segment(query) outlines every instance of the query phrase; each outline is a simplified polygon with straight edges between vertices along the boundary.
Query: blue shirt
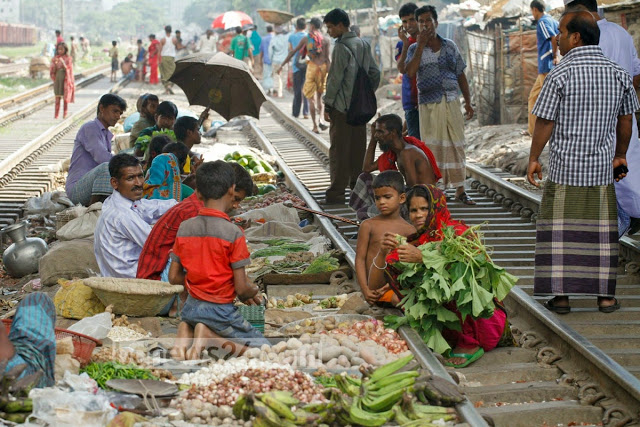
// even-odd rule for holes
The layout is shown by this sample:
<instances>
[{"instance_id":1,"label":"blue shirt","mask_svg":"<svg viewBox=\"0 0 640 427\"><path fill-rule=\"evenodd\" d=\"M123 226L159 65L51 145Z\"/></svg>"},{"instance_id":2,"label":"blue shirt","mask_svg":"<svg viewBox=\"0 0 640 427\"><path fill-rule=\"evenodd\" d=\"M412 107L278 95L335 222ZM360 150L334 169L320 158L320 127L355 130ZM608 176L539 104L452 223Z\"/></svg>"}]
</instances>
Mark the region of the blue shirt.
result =
<instances>
[{"instance_id":1,"label":"blue shirt","mask_svg":"<svg viewBox=\"0 0 640 427\"><path fill-rule=\"evenodd\" d=\"M270 33L263 37L260 46L260 53L262 53L263 57L263 63L268 64L266 65L271 65L272 61L269 55L269 48L273 35Z\"/></svg>"},{"instance_id":2,"label":"blue shirt","mask_svg":"<svg viewBox=\"0 0 640 427\"><path fill-rule=\"evenodd\" d=\"M111 151L111 141L113 134L107 129L97 117L96 119L84 124L79 130L76 136L68 173L66 185L66 193L70 194L77 181L94 168L102 163L109 162L112 156Z\"/></svg>"},{"instance_id":3,"label":"blue shirt","mask_svg":"<svg viewBox=\"0 0 640 427\"><path fill-rule=\"evenodd\" d=\"M138 53L136 61L139 62L145 61L144 60L144 58L146 51L144 48L145 47L141 47Z\"/></svg>"},{"instance_id":4,"label":"blue shirt","mask_svg":"<svg viewBox=\"0 0 640 427\"><path fill-rule=\"evenodd\" d=\"M402 96L403 110L407 111L415 109L418 107L418 102L416 82L416 77L410 77L406 74L403 74L402 81ZM403 47L403 43L401 39L396 46L395 59L398 60L401 54ZM410 45L415 43L415 39L411 38L409 40Z\"/></svg>"},{"instance_id":5,"label":"blue shirt","mask_svg":"<svg viewBox=\"0 0 640 427\"><path fill-rule=\"evenodd\" d=\"M289 37L289 43L294 50L300 42L300 40L306 37L308 33L304 32L296 32L292 33ZM297 63L299 55L299 50L293 57L292 61L293 73L300 71L301 70L297 67Z\"/></svg>"},{"instance_id":6,"label":"blue shirt","mask_svg":"<svg viewBox=\"0 0 640 427\"><path fill-rule=\"evenodd\" d=\"M444 95L448 103L458 98L459 92L458 78L463 72L466 67L466 65L455 43L451 40L438 36L441 41L441 49L437 52L433 52L430 47L425 46L417 74L418 104L439 103ZM406 64L413 58L418 45L415 43L410 46L407 55Z\"/></svg>"},{"instance_id":7,"label":"blue shirt","mask_svg":"<svg viewBox=\"0 0 640 427\"><path fill-rule=\"evenodd\" d=\"M538 74L545 74L550 72L553 67L553 52L551 38L558 35L559 31L559 25L557 21L547 14L544 14L537 23L537 40L538 62Z\"/></svg>"}]
</instances>

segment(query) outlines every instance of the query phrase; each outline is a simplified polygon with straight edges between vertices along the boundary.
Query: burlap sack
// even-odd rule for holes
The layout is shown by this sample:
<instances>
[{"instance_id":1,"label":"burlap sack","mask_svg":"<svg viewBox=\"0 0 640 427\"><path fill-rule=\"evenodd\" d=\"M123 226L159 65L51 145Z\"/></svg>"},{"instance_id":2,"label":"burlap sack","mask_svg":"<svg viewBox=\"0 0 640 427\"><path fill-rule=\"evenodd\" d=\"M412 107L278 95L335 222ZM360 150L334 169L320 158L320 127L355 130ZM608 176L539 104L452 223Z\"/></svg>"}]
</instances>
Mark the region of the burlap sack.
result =
<instances>
[{"instance_id":1,"label":"burlap sack","mask_svg":"<svg viewBox=\"0 0 640 427\"><path fill-rule=\"evenodd\" d=\"M46 286L52 286L56 284L59 279L85 278L95 276L100 272L94 253L93 241L88 239L78 239L73 241L62 242L52 245L50 249L39 261L39 272L42 284Z\"/></svg>"},{"instance_id":2,"label":"burlap sack","mask_svg":"<svg viewBox=\"0 0 640 427\"><path fill-rule=\"evenodd\" d=\"M90 206L85 213L67 223L56 232L56 236L59 240L64 241L79 239L93 238L94 233L99 217L101 213L102 203L98 202Z\"/></svg>"}]
</instances>

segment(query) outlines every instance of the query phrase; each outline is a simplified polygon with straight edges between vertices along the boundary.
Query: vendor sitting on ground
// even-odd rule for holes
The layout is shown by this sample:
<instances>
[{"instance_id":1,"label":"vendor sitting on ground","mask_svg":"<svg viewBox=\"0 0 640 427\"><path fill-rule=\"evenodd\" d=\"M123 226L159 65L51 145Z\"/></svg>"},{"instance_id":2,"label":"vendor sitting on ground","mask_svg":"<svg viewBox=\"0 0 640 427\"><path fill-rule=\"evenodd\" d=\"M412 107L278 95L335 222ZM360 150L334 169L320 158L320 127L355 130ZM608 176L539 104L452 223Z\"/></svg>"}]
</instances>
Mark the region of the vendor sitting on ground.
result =
<instances>
[{"instance_id":1,"label":"vendor sitting on ground","mask_svg":"<svg viewBox=\"0 0 640 427\"><path fill-rule=\"evenodd\" d=\"M77 182L69 198L75 205L80 204L87 207L95 203L102 202L113 193L113 188L110 183L110 176L108 166L108 162L104 162L93 169L89 172Z\"/></svg>"},{"instance_id":2,"label":"vendor sitting on ground","mask_svg":"<svg viewBox=\"0 0 640 427\"><path fill-rule=\"evenodd\" d=\"M46 294L37 292L26 295L18 305L8 335L3 324L0 328L0 364L7 362L6 372L19 365L26 364L27 368L22 372L21 377L29 375L39 371L43 373L37 387L49 387L55 384L54 369L56 350L55 328L56 314L54 304Z\"/></svg>"},{"instance_id":3,"label":"vendor sitting on ground","mask_svg":"<svg viewBox=\"0 0 640 427\"><path fill-rule=\"evenodd\" d=\"M180 224L186 220L197 216L200 209L205 206L195 193L167 211L159 220L152 229L140 255L140 260L138 265L137 278L155 280L169 281L168 273L171 262L169 254L175 242L176 235ZM230 163L234 170L235 178L234 201L232 209L237 209L244 198L253 196L253 182L250 175L243 167L236 163Z\"/></svg>"},{"instance_id":4,"label":"vendor sitting on ground","mask_svg":"<svg viewBox=\"0 0 640 427\"><path fill-rule=\"evenodd\" d=\"M233 207L235 196L235 178L233 168L225 161L205 162L196 172L196 193L204 204L197 217L187 220L180 225L171 255L172 262L169 272L170 283L185 285L189 295L182 309L176 344L170 353L175 358L198 359L205 348L215 347L234 355L242 355L248 346L258 346L269 343L260 332L244 319L233 303L236 297L248 304L261 304L261 298L258 287L249 281L245 269L251 262L244 234L240 227L232 223L226 213Z\"/></svg>"},{"instance_id":5,"label":"vendor sitting on ground","mask_svg":"<svg viewBox=\"0 0 640 427\"><path fill-rule=\"evenodd\" d=\"M418 263L423 262L422 253L418 247L428 242L442 240L442 229L449 226L454 227L456 234L461 235L469 228L463 223L452 219L446 205L446 195L434 186L416 185L407 194L407 203L411 222L419 232L408 238L409 244L399 246L394 233L385 233L380 252L373 259L368 284L370 289L376 290L389 283L399 298L403 298L397 280L399 271L394 268L395 262ZM444 337L453 349L450 353L446 365L456 367L464 367L478 359L487 351L494 349L500 341L505 330L506 314L501 303L496 302L496 308L491 318L480 318L474 319L469 315L461 325L461 331L447 330L442 331ZM460 316L455 307L447 306L446 308Z\"/></svg>"},{"instance_id":6,"label":"vendor sitting on ground","mask_svg":"<svg viewBox=\"0 0 640 427\"><path fill-rule=\"evenodd\" d=\"M135 77L135 64L133 61L133 54L129 53L124 59L120 66L123 77L128 80L133 80Z\"/></svg>"},{"instance_id":7,"label":"vendor sitting on ground","mask_svg":"<svg viewBox=\"0 0 640 427\"><path fill-rule=\"evenodd\" d=\"M153 127L155 124L155 115L158 107L159 101L158 97L153 94L147 93L139 96L137 103L137 110L140 115L139 119L134 123L130 133L129 144L132 149L141 131L149 127Z\"/></svg>"},{"instance_id":8,"label":"vendor sitting on ground","mask_svg":"<svg viewBox=\"0 0 640 427\"><path fill-rule=\"evenodd\" d=\"M153 160L159 155L163 153L165 147L170 144L174 142L169 136L165 135L158 135L153 137L151 141L147 150L149 154L149 159L147 167L142 169L145 171L145 179L148 178L149 171L150 167L153 163Z\"/></svg>"},{"instance_id":9,"label":"vendor sitting on ground","mask_svg":"<svg viewBox=\"0 0 640 427\"><path fill-rule=\"evenodd\" d=\"M165 146L162 153L154 158L148 171L143 190L143 197L147 199L156 199L165 200L174 199L177 201L182 201L193 194L194 190L182 183L181 177L186 160L188 156L189 149L183 143L177 142L172 142Z\"/></svg>"},{"instance_id":10,"label":"vendor sitting on ground","mask_svg":"<svg viewBox=\"0 0 640 427\"><path fill-rule=\"evenodd\" d=\"M358 219L363 220L379 214L374 202L372 183L373 179L371 172L375 171L400 170L409 188L417 184L434 184L442 177L434 156L430 149L419 139L408 136L402 137L403 125L402 119L394 114L388 114L380 117L371 125L371 139L366 151L363 166L363 173L359 176L350 198L349 205L357 214ZM375 160L375 152L378 143L383 153L379 158Z\"/></svg>"},{"instance_id":11,"label":"vendor sitting on ground","mask_svg":"<svg viewBox=\"0 0 640 427\"><path fill-rule=\"evenodd\" d=\"M159 104L154 117L156 125L143 129L140 133L134 147L136 156L140 157L144 156L146 162L148 159L148 154L146 154L147 148L143 140L147 137L152 137L154 132L165 131L172 131L178 112L176 105L170 101L164 101Z\"/></svg>"},{"instance_id":12,"label":"vendor sitting on ground","mask_svg":"<svg viewBox=\"0 0 640 427\"><path fill-rule=\"evenodd\" d=\"M368 282L369 271L372 265L373 258L378 254L383 237L386 232L402 235L406 237L416 232L415 228L401 217L400 210L405 201L404 180L400 172L391 170L382 172L374 179L372 184L375 200L375 204L380 214L364 221L359 228L357 242L355 265L357 280L366 301L371 304L380 303L390 303L396 306L400 300L387 285L375 290L369 289Z\"/></svg>"},{"instance_id":13,"label":"vendor sitting on ground","mask_svg":"<svg viewBox=\"0 0 640 427\"><path fill-rule=\"evenodd\" d=\"M94 252L102 276L107 277L135 278L137 270L139 257L151 229L151 224L155 223L164 213L177 203L175 199L167 200L150 200L142 199L144 182L142 168L138 159L128 154L120 153L113 157L109 163L109 169L113 191L112 195L107 198L103 204L101 216L98 220L94 234Z\"/></svg>"},{"instance_id":14,"label":"vendor sitting on ground","mask_svg":"<svg viewBox=\"0 0 640 427\"><path fill-rule=\"evenodd\" d=\"M195 189L195 172L203 160L201 155L192 151L193 146L201 143L200 122L199 120L189 116L182 116L176 120L173 128L177 141L185 144L189 150L189 155L183 169L184 173L188 175L183 181L184 184L189 186ZM208 111L206 110L202 114L208 116Z\"/></svg>"}]
</instances>

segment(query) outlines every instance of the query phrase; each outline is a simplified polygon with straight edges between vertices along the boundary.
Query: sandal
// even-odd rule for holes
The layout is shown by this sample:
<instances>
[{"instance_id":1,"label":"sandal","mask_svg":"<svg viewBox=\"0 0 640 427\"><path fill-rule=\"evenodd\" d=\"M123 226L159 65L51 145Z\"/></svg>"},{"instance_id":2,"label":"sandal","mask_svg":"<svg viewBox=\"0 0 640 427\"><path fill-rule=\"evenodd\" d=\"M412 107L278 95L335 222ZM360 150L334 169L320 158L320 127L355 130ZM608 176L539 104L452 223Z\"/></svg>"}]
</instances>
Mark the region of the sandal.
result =
<instances>
[{"instance_id":1,"label":"sandal","mask_svg":"<svg viewBox=\"0 0 640 427\"><path fill-rule=\"evenodd\" d=\"M464 358L466 361L460 364L455 364L448 361L444 362L446 366L457 368L463 368L469 365L474 362L480 358L484 355L484 350L481 346L476 352L472 354L462 353L449 353L449 359L454 358Z\"/></svg>"},{"instance_id":2,"label":"sandal","mask_svg":"<svg viewBox=\"0 0 640 427\"><path fill-rule=\"evenodd\" d=\"M456 197L456 199L463 203L467 205L476 205L476 203L466 192L462 192L459 196Z\"/></svg>"},{"instance_id":3,"label":"sandal","mask_svg":"<svg viewBox=\"0 0 640 427\"><path fill-rule=\"evenodd\" d=\"M614 296L613 300L615 301L614 304L607 306L601 306L600 304L598 308L600 312L607 313L611 313L616 311L620 309L621 305L618 301Z\"/></svg>"},{"instance_id":4,"label":"sandal","mask_svg":"<svg viewBox=\"0 0 640 427\"><path fill-rule=\"evenodd\" d=\"M319 125L320 129L324 131L324 130L328 129L328 126L323 123L319 123Z\"/></svg>"},{"instance_id":5,"label":"sandal","mask_svg":"<svg viewBox=\"0 0 640 427\"><path fill-rule=\"evenodd\" d=\"M555 301L554 303L555 298L553 298L543 303L543 306L548 309L548 310L557 314L566 314L570 313L571 309L570 305L565 306L561 306L555 305Z\"/></svg>"}]
</instances>

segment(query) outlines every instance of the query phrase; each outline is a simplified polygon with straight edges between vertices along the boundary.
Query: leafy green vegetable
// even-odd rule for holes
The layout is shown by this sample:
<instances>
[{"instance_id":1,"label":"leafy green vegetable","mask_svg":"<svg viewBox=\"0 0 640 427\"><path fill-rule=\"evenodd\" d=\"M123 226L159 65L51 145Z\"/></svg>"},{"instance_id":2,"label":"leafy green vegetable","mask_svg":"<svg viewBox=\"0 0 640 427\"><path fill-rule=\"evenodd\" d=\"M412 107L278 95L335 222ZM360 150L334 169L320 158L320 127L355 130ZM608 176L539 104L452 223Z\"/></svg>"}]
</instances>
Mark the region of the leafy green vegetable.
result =
<instances>
[{"instance_id":1,"label":"leafy green vegetable","mask_svg":"<svg viewBox=\"0 0 640 427\"><path fill-rule=\"evenodd\" d=\"M461 322L457 315L446 307L457 307L463 322L468 315L474 318L486 318L492 315L495 307L493 298L502 302L518 279L493 263L477 232L479 226L471 228L460 236L456 235L454 227L447 227L442 230L444 238L440 241L428 242L418 247L422 253L423 263L407 263L399 262L393 265L401 272L397 279L404 297L401 303L405 309L405 317L386 316L384 320L388 327L395 329L403 325L408 325L415 329L431 349L439 353L445 353L451 349L440 332L444 329L460 330Z\"/></svg>"},{"instance_id":2,"label":"leafy green vegetable","mask_svg":"<svg viewBox=\"0 0 640 427\"><path fill-rule=\"evenodd\" d=\"M335 270L339 268L339 261L335 258L331 256L331 253L326 253L319 256L315 259L312 262L304 271L303 274L314 274L326 272Z\"/></svg>"},{"instance_id":3,"label":"leafy green vegetable","mask_svg":"<svg viewBox=\"0 0 640 427\"><path fill-rule=\"evenodd\" d=\"M152 139L156 136L161 135L165 135L174 141L178 140L177 139L173 130L168 129L166 130L155 131L150 135L144 135L139 137L135 142L141 144L141 149L144 153L147 150Z\"/></svg>"},{"instance_id":4,"label":"leafy green vegetable","mask_svg":"<svg viewBox=\"0 0 640 427\"><path fill-rule=\"evenodd\" d=\"M309 250L309 245L302 243L284 243L276 246L272 246L254 251L251 255L251 258L261 257L278 256L284 256L290 252L300 252Z\"/></svg>"},{"instance_id":5,"label":"leafy green vegetable","mask_svg":"<svg viewBox=\"0 0 640 427\"><path fill-rule=\"evenodd\" d=\"M106 382L112 379L147 379L158 380L149 370L143 369L133 364L125 365L115 362L96 363L91 363L81 370L81 372L86 372L91 378L95 380L100 388L107 389Z\"/></svg>"}]
</instances>

